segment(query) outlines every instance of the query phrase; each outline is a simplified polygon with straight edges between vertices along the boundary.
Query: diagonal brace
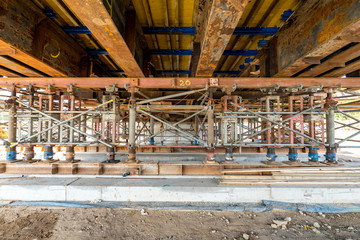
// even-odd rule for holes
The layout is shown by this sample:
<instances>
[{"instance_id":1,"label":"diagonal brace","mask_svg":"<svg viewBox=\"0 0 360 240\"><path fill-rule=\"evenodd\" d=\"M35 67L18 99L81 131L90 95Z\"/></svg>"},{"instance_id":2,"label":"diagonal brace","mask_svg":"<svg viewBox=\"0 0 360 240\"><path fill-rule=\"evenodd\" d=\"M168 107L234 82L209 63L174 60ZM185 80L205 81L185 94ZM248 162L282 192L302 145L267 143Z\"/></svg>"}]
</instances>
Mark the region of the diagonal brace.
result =
<instances>
[{"instance_id":1,"label":"diagonal brace","mask_svg":"<svg viewBox=\"0 0 360 240\"><path fill-rule=\"evenodd\" d=\"M67 124L64 124L59 120L37 109L26 104L22 102L17 100L17 102L26 107L31 109L36 112L37 112L42 115L53 120L59 124L59 125L63 125L79 133L89 137L109 147L113 147L113 146L101 140L97 139L97 138L71 126Z\"/></svg>"},{"instance_id":2,"label":"diagonal brace","mask_svg":"<svg viewBox=\"0 0 360 240\"><path fill-rule=\"evenodd\" d=\"M181 133L194 140L201 142L205 145L207 144L202 140L195 137L193 135L186 132L177 127L172 124L157 117L143 110L138 107L137 110L138 111L162 123L175 130L176 130Z\"/></svg>"}]
</instances>

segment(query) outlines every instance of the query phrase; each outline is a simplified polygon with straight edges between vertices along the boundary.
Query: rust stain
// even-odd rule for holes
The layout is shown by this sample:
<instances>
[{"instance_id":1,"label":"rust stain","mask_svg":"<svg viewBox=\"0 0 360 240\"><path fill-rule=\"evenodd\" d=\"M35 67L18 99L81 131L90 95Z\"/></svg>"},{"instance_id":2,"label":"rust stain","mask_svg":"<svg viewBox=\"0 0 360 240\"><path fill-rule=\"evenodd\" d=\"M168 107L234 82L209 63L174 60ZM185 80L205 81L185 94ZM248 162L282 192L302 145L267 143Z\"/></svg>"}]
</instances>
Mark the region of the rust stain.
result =
<instances>
[{"instance_id":1,"label":"rust stain","mask_svg":"<svg viewBox=\"0 0 360 240\"><path fill-rule=\"evenodd\" d=\"M319 44L325 42L329 37L329 35L335 34L339 32L346 26L350 23L348 20L348 22L344 19L346 19L346 9L342 9L339 13L336 14L334 18L330 21L326 22L323 30L319 32L318 42Z\"/></svg>"}]
</instances>

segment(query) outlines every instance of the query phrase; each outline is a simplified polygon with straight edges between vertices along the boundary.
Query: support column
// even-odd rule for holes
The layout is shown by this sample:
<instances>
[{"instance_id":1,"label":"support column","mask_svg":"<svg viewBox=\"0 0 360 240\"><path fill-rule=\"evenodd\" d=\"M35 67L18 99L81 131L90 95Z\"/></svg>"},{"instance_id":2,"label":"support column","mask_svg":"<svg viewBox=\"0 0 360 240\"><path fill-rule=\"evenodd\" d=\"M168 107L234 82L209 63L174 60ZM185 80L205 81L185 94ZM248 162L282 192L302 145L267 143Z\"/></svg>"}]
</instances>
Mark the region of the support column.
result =
<instances>
[{"instance_id":1,"label":"support column","mask_svg":"<svg viewBox=\"0 0 360 240\"><path fill-rule=\"evenodd\" d=\"M8 102L9 112L8 132L8 140L10 144L7 148L6 158L8 162L14 162L16 159L16 146L12 146L12 144L16 142L17 119L16 114L16 89L14 86L11 90L11 96Z\"/></svg>"},{"instance_id":2,"label":"support column","mask_svg":"<svg viewBox=\"0 0 360 240\"><path fill-rule=\"evenodd\" d=\"M333 163L337 163L336 153L335 134L335 110L336 103L333 98L333 90L329 88L329 92L327 94L326 103L327 101L326 108L327 108L326 115L326 133L328 147L327 145L326 149L326 162Z\"/></svg>"},{"instance_id":3,"label":"support column","mask_svg":"<svg viewBox=\"0 0 360 240\"><path fill-rule=\"evenodd\" d=\"M152 118L150 118L150 135L154 135L155 134L154 119ZM150 145L155 145L155 138L153 137L151 138L150 139Z\"/></svg>"},{"instance_id":4,"label":"support column","mask_svg":"<svg viewBox=\"0 0 360 240\"><path fill-rule=\"evenodd\" d=\"M81 117L80 123L81 127L81 129L80 130L84 132L86 132L87 114L86 116L86 114L82 116ZM86 141L86 137L85 135L81 135L80 137L82 142L85 142Z\"/></svg>"},{"instance_id":5,"label":"support column","mask_svg":"<svg viewBox=\"0 0 360 240\"><path fill-rule=\"evenodd\" d=\"M215 131L214 110L213 93L213 89L210 88L209 91L209 98L207 114L208 126L207 131L208 129L207 144L207 160L204 162L207 164L212 164L216 163L215 158Z\"/></svg>"},{"instance_id":6,"label":"support column","mask_svg":"<svg viewBox=\"0 0 360 240\"><path fill-rule=\"evenodd\" d=\"M128 160L127 158L126 162L137 162L136 157L136 147L135 142L136 136L136 106L135 91L134 89L130 89L131 96L130 99L128 109L129 107L129 132L128 151Z\"/></svg>"},{"instance_id":7,"label":"support column","mask_svg":"<svg viewBox=\"0 0 360 240\"><path fill-rule=\"evenodd\" d=\"M199 127L199 120L198 116L195 116L194 125L194 137L198 137ZM199 145L198 141L196 139L194 142L194 145Z\"/></svg>"}]
</instances>

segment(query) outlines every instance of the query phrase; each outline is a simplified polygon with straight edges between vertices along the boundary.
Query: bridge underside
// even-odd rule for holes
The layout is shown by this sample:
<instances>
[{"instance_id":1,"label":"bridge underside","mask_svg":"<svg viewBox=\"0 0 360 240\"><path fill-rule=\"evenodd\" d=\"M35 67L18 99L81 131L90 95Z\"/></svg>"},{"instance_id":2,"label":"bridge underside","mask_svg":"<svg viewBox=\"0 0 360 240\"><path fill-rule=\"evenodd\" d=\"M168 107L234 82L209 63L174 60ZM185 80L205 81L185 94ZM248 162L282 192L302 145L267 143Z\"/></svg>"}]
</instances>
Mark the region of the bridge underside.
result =
<instances>
[{"instance_id":1,"label":"bridge underside","mask_svg":"<svg viewBox=\"0 0 360 240\"><path fill-rule=\"evenodd\" d=\"M0 84L2 91L3 161L0 166L0 173L12 174L177 175L224 175L229 169L256 168L331 167L338 166L337 152L340 148L359 148L360 122L355 113L359 111L360 81L360 5L358 0L291 1L203 0L169 0L159 1L137 0L118 1L78 0L37 0L31 1L7 0L0 3ZM251 164L244 164L242 156L251 153L259 153ZM186 154L201 154L184 163ZM156 160L157 154L165 154L169 159ZM102 154L99 161L92 161L96 154ZM81 154L87 154L87 158L81 159ZM319 153L325 153L324 160Z\"/></svg>"}]
</instances>

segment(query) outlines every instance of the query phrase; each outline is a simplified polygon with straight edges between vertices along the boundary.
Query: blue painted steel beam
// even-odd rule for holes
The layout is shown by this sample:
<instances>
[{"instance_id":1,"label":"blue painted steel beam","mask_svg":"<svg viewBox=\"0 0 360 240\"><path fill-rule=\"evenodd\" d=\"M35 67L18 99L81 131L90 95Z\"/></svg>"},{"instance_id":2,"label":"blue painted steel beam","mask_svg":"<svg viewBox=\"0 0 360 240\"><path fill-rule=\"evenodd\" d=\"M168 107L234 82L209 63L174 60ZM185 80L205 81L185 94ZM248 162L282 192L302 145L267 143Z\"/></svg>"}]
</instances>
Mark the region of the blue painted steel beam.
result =
<instances>
[{"instance_id":1,"label":"blue painted steel beam","mask_svg":"<svg viewBox=\"0 0 360 240\"><path fill-rule=\"evenodd\" d=\"M164 35L194 35L195 33L195 27L143 27L143 34ZM273 35L280 29L277 27L237 27L234 32L233 35Z\"/></svg>"},{"instance_id":2,"label":"blue painted steel beam","mask_svg":"<svg viewBox=\"0 0 360 240\"><path fill-rule=\"evenodd\" d=\"M143 33L146 34L169 35L194 35L195 33L195 27L143 27Z\"/></svg>"},{"instance_id":3,"label":"blue painted steel beam","mask_svg":"<svg viewBox=\"0 0 360 240\"><path fill-rule=\"evenodd\" d=\"M253 56L258 55L256 54L260 51L256 50L225 50L223 54L225 56Z\"/></svg>"},{"instance_id":4,"label":"blue painted steel beam","mask_svg":"<svg viewBox=\"0 0 360 240\"><path fill-rule=\"evenodd\" d=\"M67 26L63 27L63 29L66 33L71 34L92 34L90 30L85 26Z\"/></svg>"},{"instance_id":5,"label":"blue painted steel beam","mask_svg":"<svg viewBox=\"0 0 360 240\"><path fill-rule=\"evenodd\" d=\"M173 50L167 49L160 49L156 50L150 50L150 54L155 55L190 55L192 54L192 50L184 49Z\"/></svg>"},{"instance_id":6,"label":"blue painted steel beam","mask_svg":"<svg viewBox=\"0 0 360 240\"><path fill-rule=\"evenodd\" d=\"M102 49L87 49L87 53L92 56L103 55L108 55L110 54L106 51L108 50Z\"/></svg>"},{"instance_id":7,"label":"blue painted steel beam","mask_svg":"<svg viewBox=\"0 0 360 240\"><path fill-rule=\"evenodd\" d=\"M233 35L273 35L280 29L277 27L237 27L234 32Z\"/></svg>"},{"instance_id":8,"label":"blue painted steel beam","mask_svg":"<svg viewBox=\"0 0 360 240\"><path fill-rule=\"evenodd\" d=\"M281 16L281 20L282 20L286 21L293 13L294 11L290 9L285 11L284 11L282 15Z\"/></svg>"},{"instance_id":9,"label":"blue painted steel beam","mask_svg":"<svg viewBox=\"0 0 360 240\"><path fill-rule=\"evenodd\" d=\"M254 61L254 58L246 58L244 62L246 63L250 63L250 62Z\"/></svg>"},{"instance_id":10,"label":"blue painted steel beam","mask_svg":"<svg viewBox=\"0 0 360 240\"><path fill-rule=\"evenodd\" d=\"M56 14L53 9L49 8L46 8L42 11L51 19L56 19Z\"/></svg>"},{"instance_id":11,"label":"blue painted steel beam","mask_svg":"<svg viewBox=\"0 0 360 240\"><path fill-rule=\"evenodd\" d=\"M258 47L262 47L266 46L266 44L270 41L268 40L259 40L258 45Z\"/></svg>"}]
</instances>

